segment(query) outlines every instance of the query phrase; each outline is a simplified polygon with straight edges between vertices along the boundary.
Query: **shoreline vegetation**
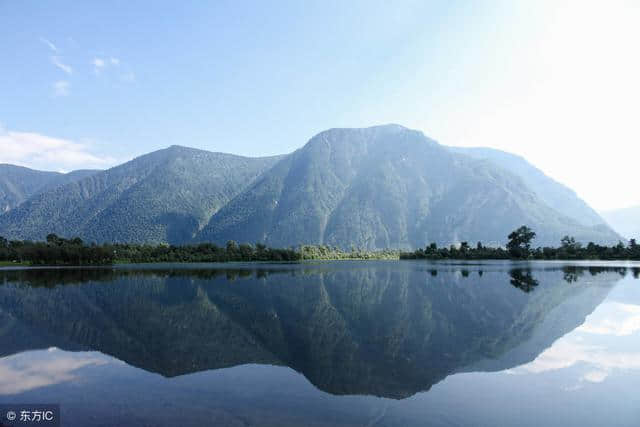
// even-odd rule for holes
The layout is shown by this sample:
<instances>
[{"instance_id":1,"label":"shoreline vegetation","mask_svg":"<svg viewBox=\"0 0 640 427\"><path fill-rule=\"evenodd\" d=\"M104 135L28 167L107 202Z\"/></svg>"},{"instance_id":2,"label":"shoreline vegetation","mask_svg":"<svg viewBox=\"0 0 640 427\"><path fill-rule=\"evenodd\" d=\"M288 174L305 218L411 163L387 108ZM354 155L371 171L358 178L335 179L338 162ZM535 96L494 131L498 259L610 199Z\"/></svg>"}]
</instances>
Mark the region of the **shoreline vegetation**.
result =
<instances>
[{"instance_id":1,"label":"shoreline vegetation","mask_svg":"<svg viewBox=\"0 0 640 427\"><path fill-rule=\"evenodd\" d=\"M527 226L522 226L508 235L508 242L504 248L483 246L480 241L473 247L466 242L446 248L438 248L434 242L425 248L418 249L412 252L404 252L400 253L400 259L418 259L437 260L446 259L469 260L640 260L640 246L635 239L631 239L626 246L622 241L613 246L598 245L592 242L584 245L568 235L562 238L558 247L540 247L532 248L532 242L537 234Z\"/></svg>"},{"instance_id":2,"label":"shoreline vegetation","mask_svg":"<svg viewBox=\"0 0 640 427\"><path fill-rule=\"evenodd\" d=\"M303 245L296 248L270 248L263 244L239 244L231 240L224 246L208 243L178 246L162 244L155 245L143 244L87 244L79 238L66 239L50 233L44 242L9 240L0 236L0 267L11 266L66 265L107 265L127 263L186 262L295 262L315 260L448 260L640 260L640 245L632 238L627 245L621 242L614 246L605 246L592 243L584 245L569 236L565 236L558 247L531 247L536 234L525 225L510 233L505 247L485 247L480 241L473 247L467 242L440 248L434 243L411 252L387 249L388 250L371 251L352 248L348 251L321 245Z\"/></svg>"}]
</instances>

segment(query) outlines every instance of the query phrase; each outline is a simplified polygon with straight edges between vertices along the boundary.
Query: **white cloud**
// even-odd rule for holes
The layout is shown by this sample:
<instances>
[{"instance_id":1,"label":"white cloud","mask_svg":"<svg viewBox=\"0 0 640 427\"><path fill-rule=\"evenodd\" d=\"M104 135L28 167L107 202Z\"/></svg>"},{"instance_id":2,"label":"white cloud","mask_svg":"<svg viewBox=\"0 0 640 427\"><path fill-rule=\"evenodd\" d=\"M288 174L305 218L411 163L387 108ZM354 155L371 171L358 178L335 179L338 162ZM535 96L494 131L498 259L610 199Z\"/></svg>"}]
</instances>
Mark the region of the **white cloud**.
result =
<instances>
[{"instance_id":1,"label":"white cloud","mask_svg":"<svg viewBox=\"0 0 640 427\"><path fill-rule=\"evenodd\" d=\"M94 67L94 72L99 75L103 70L114 69L119 68L121 64L120 58L115 57L111 56L103 58L99 57L95 57L91 62ZM114 76L119 76L120 80L127 82L131 82L135 80L135 75L130 71L122 72L118 74L114 74Z\"/></svg>"},{"instance_id":2,"label":"white cloud","mask_svg":"<svg viewBox=\"0 0 640 427\"><path fill-rule=\"evenodd\" d=\"M640 331L640 306L631 304L613 302L607 304L608 313L602 317L586 323L576 330L592 334L615 336L628 336Z\"/></svg>"},{"instance_id":3,"label":"white cloud","mask_svg":"<svg viewBox=\"0 0 640 427\"><path fill-rule=\"evenodd\" d=\"M46 136L37 133L29 132L6 131L0 134L0 163L7 163L45 170L65 171L84 168L107 168L117 163L115 158L108 156L103 156L93 153L89 145L68 140Z\"/></svg>"},{"instance_id":4,"label":"white cloud","mask_svg":"<svg viewBox=\"0 0 640 427\"><path fill-rule=\"evenodd\" d=\"M46 45L54 52L58 52L58 50L57 48L52 42L45 38L41 37L40 40L40 41Z\"/></svg>"},{"instance_id":5,"label":"white cloud","mask_svg":"<svg viewBox=\"0 0 640 427\"><path fill-rule=\"evenodd\" d=\"M92 63L97 74L102 68L106 67L105 66L105 60L101 58L94 58L92 61Z\"/></svg>"},{"instance_id":6,"label":"white cloud","mask_svg":"<svg viewBox=\"0 0 640 427\"><path fill-rule=\"evenodd\" d=\"M51 58L51 62L57 67L63 71L68 74L71 74L73 70L72 67L62 62L59 56L52 56Z\"/></svg>"},{"instance_id":7,"label":"white cloud","mask_svg":"<svg viewBox=\"0 0 640 427\"><path fill-rule=\"evenodd\" d=\"M87 366L99 366L107 364L109 359L99 353L91 352L85 352L75 353L62 351L56 348L52 348L48 350L37 350L10 356L0 360L0 395L11 395L52 385L72 381L77 378L76 371Z\"/></svg>"},{"instance_id":8,"label":"white cloud","mask_svg":"<svg viewBox=\"0 0 640 427\"><path fill-rule=\"evenodd\" d=\"M605 371L594 370L587 373L582 376L583 381L588 381L594 383L599 383L604 381L609 375L609 373Z\"/></svg>"},{"instance_id":9,"label":"white cloud","mask_svg":"<svg viewBox=\"0 0 640 427\"><path fill-rule=\"evenodd\" d=\"M591 345L584 344L577 341L574 336L566 336L556 342L553 346L546 350L533 361L514 369L514 371L523 371L535 373L546 372L570 367L582 362L590 365L593 369L586 374L590 377L592 382L595 377L594 371L603 372L608 372L614 369L633 370L640 370L640 353L626 352L618 351L605 346Z\"/></svg>"},{"instance_id":10,"label":"white cloud","mask_svg":"<svg viewBox=\"0 0 640 427\"><path fill-rule=\"evenodd\" d=\"M62 80L60 81L56 81L53 85L54 96L58 97L61 96L68 96L70 92L70 83L67 81Z\"/></svg>"},{"instance_id":11,"label":"white cloud","mask_svg":"<svg viewBox=\"0 0 640 427\"><path fill-rule=\"evenodd\" d=\"M635 347L629 347L627 343L635 341L640 330L639 323L640 306L631 304L614 302L606 302L598 307L595 311L588 316L585 323L560 339L542 353L533 361L513 369L509 372L515 374L539 373L555 371L570 368L577 370L576 383L566 388L568 390L576 390L582 387L587 383L599 383L604 381L613 373L621 373L640 370L640 352L635 351ZM616 340L610 339L617 336ZM623 339L619 337L631 337Z\"/></svg>"}]
</instances>

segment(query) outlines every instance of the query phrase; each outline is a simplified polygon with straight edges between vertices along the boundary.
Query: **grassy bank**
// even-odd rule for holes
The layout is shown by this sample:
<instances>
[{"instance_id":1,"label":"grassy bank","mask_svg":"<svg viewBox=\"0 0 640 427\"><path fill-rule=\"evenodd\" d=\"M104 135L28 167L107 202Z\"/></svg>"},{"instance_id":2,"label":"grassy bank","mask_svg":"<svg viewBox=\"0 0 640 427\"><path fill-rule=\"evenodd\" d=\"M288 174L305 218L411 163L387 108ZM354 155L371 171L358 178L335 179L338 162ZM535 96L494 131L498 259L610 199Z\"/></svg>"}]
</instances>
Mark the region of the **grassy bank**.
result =
<instances>
[{"instance_id":1,"label":"grassy bank","mask_svg":"<svg viewBox=\"0 0 640 427\"><path fill-rule=\"evenodd\" d=\"M22 262L4 261L0 261L0 267L20 266L27 266L32 265L28 262Z\"/></svg>"}]
</instances>

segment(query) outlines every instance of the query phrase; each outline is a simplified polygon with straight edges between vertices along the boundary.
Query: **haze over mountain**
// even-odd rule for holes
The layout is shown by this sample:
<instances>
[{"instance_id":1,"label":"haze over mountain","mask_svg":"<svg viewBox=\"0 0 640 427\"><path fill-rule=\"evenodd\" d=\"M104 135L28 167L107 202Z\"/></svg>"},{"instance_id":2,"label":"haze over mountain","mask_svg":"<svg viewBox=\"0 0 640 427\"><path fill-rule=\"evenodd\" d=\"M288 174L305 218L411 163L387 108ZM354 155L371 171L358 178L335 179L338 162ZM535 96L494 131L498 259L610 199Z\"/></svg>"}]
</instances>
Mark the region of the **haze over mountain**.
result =
<instances>
[{"instance_id":1,"label":"haze over mountain","mask_svg":"<svg viewBox=\"0 0 640 427\"><path fill-rule=\"evenodd\" d=\"M602 212L601 214L610 226L619 233L625 237L630 239L633 238L640 240L640 205L632 207Z\"/></svg>"},{"instance_id":2,"label":"haze over mountain","mask_svg":"<svg viewBox=\"0 0 640 427\"><path fill-rule=\"evenodd\" d=\"M557 245L563 236L568 234L583 242L616 243L620 237L569 189L555 182L520 158L510 167L509 154L491 150L464 154L441 145L418 132L394 124L361 129L332 129L318 134L300 149L288 155L268 158L249 158L175 146L145 155L119 166L37 194L0 217L0 234L12 239L42 239L51 232L68 237L77 236L90 241L169 243L175 244L208 241L224 244L229 240L283 247L305 244L324 244L346 248L417 248L433 242L443 245L464 241L503 245L508 233L524 223L538 232L537 245Z\"/></svg>"},{"instance_id":3,"label":"haze over mountain","mask_svg":"<svg viewBox=\"0 0 640 427\"><path fill-rule=\"evenodd\" d=\"M525 180L489 161L475 159L447 149L419 132L396 125L387 125L361 129L334 129L323 132L311 139L304 147L289 155L216 214L198 236L196 240L222 242L232 239L244 242L261 241L273 246L288 246L306 242L333 245L347 248L352 245L367 248L411 248L422 247L429 243L448 244L465 240L490 244L503 244L509 232L520 225L527 224L539 234L535 244L556 245L565 234L572 234L580 241L615 242L619 237L605 225L591 227L583 225L551 208L526 184Z\"/></svg>"},{"instance_id":4,"label":"haze over mountain","mask_svg":"<svg viewBox=\"0 0 640 427\"><path fill-rule=\"evenodd\" d=\"M51 189L92 175L98 172L97 170L78 170L67 173L62 173L47 171L40 171L18 166L7 164L0 164L0 213L4 213L17 206L32 196Z\"/></svg>"},{"instance_id":5,"label":"haze over mountain","mask_svg":"<svg viewBox=\"0 0 640 427\"><path fill-rule=\"evenodd\" d=\"M522 157L514 154L491 148L477 147L447 147L453 151L471 156L475 158L488 160L505 169L519 176L530 189L534 191L539 198L549 206L565 216L569 217L586 226L602 225L606 222L594 209L576 195L575 191L549 177Z\"/></svg>"}]
</instances>

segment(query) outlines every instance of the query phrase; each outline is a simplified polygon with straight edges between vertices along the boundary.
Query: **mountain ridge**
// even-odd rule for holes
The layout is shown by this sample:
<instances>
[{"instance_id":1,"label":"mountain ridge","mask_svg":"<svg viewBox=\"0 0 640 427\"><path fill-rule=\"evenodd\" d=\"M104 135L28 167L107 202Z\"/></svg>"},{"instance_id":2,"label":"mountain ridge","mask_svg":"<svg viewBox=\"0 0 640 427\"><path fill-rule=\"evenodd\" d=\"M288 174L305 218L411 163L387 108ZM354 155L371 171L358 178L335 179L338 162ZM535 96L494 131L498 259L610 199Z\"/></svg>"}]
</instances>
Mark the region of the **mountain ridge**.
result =
<instances>
[{"instance_id":1,"label":"mountain ridge","mask_svg":"<svg viewBox=\"0 0 640 427\"><path fill-rule=\"evenodd\" d=\"M444 245L466 241L502 246L509 231L525 223L538 232L537 245L557 245L562 236L569 233L584 242L615 243L620 237L605 225L587 226L551 207L526 183L527 179L489 159L459 153L414 130L395 124L362 128L334 128L318 133L302 147L287 155L255 158L212 152L176 145L140 156L126 163L36 195L0 217L0 234L12 238L38 240L52 232L64 236L79 236L88 241L179 244L204 241L224 244L229 240L285 247L303 244L326 244L347 249L353 246L369 249L393 248L412 249L434 242Z\"/></svg>"},{"instance_id":2,"label":"mountain ridge","mask_svg":"<svg viewBox=\"0 0 640 427\"><path fill-rule=\"evenodd\" d=\"M41 239L51 232L63 235L78 235L84 239L94 241L147 242L186 241L209 216L262 171L276 161L277 157L252 159L230 154L216 153L190 148L174 146L141 156L123 164L32 198L0 217L0 230L12 238Z\"/></svg>"},{"instance_id":3,"label":"mountain ridge","mask_svg":"<svg viewBox=\"0 0 640 427\"><path fill-rule=\"evenodd\" d=\"M42 171L12 164L0 163L0 213L7 212L33 196L61 185L78 180L98 172L100 170L82 169L64 173L49 171Z\"/></svg>"},{"instance_id":4,"label":"mountain ridge","mask_svg":"<svg viewBox=\"0 0 640 427\"><path fill-rule=\"evenodd\" d=\"M531 189L535 191L542 200L551 207L561 213L587 226L603 225L605 221L598 213L585 202L577 196L576 192L563 184L550 177L529 162L522 156L496 149L484 147L455 147L449 146L448 148L456 152L461 153L480 159L488 160L503 168L508 170L520 176Z\"/></svg>"}]
</instances>

